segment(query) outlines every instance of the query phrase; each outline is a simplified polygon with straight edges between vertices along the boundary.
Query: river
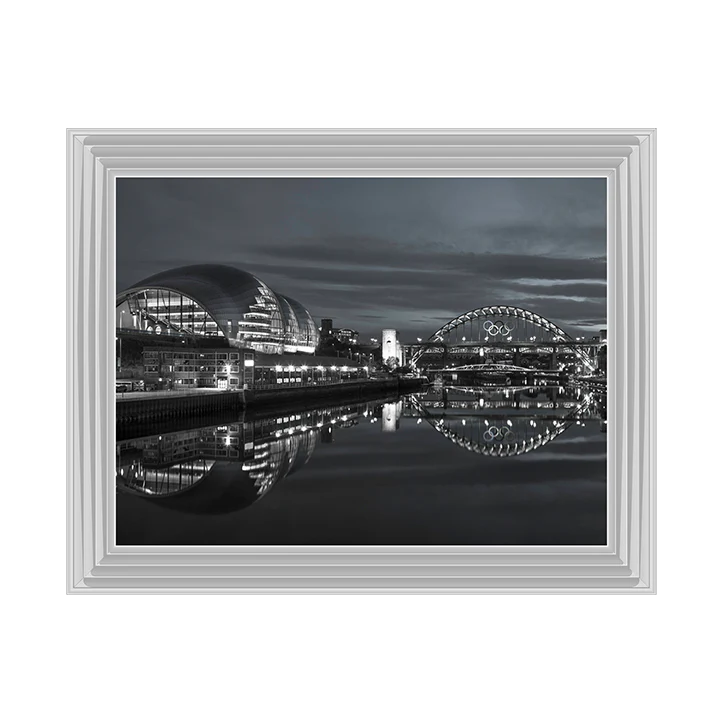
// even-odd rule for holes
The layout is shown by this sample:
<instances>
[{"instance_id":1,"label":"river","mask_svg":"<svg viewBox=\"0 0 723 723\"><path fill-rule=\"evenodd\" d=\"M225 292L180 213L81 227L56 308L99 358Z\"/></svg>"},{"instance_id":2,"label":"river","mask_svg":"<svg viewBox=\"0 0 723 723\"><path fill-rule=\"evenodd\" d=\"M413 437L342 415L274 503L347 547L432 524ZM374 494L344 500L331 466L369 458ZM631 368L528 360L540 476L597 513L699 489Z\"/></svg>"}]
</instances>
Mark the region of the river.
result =
<instances>
[{"instance_id":1,"label":"river","mask_svg":"<svg viewBox=\"0 0 723 723\"><path fill-rule=\"evenodd\" d=\"M445 387L397 398L335 406L327 402L317 408L264 410L237 418L206 421L202 427L177 430L159 429L153 434L117 442L116 528L118 545L605 545L607 442L604 398L577 388Z\"/></svg>"}]
</instances>

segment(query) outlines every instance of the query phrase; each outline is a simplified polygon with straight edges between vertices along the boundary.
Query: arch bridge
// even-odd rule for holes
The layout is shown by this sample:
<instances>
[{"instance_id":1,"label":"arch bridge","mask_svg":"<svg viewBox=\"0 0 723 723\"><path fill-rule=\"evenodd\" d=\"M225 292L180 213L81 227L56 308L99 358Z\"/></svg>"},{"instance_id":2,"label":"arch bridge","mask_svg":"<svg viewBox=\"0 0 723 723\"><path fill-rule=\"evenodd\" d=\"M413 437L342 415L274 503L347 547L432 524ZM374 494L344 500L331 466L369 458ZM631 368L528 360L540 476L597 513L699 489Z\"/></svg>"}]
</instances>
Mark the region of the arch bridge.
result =
<instances>
[{"instance_id":1,"label":"arch bridge","mask_svg":"<svg viewBox=\"0 0 723 723\"><path fill-rule=\"evenodd\" d=\"M560 327L540 315L520 307L501 305L492 305L473 309L449 321L432 334L413 355L410 361L413 366L417 366L424 355L435 352L442 353L445 358L450 353L482 353L486 351L523 351L548 350L555 365L558 352L574 355L576 365L587 374L596 368L596 363L589 350L595 344L575 340Z\"/></svg>"}]
</instances>

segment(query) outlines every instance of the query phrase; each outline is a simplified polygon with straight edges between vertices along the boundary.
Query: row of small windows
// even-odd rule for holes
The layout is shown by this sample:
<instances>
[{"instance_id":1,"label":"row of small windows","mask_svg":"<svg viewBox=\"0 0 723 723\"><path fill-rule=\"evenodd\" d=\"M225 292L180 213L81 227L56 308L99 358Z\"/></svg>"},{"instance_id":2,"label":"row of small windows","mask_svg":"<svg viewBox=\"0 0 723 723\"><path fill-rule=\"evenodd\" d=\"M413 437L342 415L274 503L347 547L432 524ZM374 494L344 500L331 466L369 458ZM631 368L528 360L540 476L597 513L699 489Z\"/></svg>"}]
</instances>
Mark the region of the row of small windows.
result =
<instances>
[{"instance_id":1,"label":"row of small windows","mask_svg":"<svg viewBox=\"0 0 723 723\"><path fill-rule=\"evenodd\" d=\"M158 372L156 371L169 372L173 371L180 372L218 372L218 371L234 373L238 374L240 371L240 367L234 366L227 367L222 365L220 366L181 365L168 365L146 364L144 367L146 372Z\"/></svg>"},{"instance_id":2,"label":"row of small windows","mask_svg":"<svg viewBox=\"0 0 723 723\"><path fill-rule=\"evenodd\" d=\"M170 352L148 351L144 351L144 356L151 358L158 358L161 353L164 360L179 360L204 359L210 361L214 359L223 360L239 360L239 353L201 353L197 354L188 352Z\"/></svg>"}]
</instances>

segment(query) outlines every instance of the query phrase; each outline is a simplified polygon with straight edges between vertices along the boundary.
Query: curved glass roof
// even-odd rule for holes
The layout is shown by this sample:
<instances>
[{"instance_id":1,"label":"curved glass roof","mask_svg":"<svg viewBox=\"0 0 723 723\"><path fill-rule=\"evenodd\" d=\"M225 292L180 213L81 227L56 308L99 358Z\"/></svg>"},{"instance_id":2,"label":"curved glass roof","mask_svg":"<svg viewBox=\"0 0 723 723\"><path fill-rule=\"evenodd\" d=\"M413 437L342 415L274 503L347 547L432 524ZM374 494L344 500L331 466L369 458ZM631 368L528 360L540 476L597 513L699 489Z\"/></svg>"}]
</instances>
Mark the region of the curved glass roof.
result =
<instances>
[{"instance_id":1,"label":"curved glass roof","mask_svg":"<svg viewBox=\"0 0 723 723\"><path fill-rule=\"evenodd\" d=\"M167 270L141 280L117 296L116 306L126 303L131 314L141 314L144 318L157 319L173 329L195 331L198 320L189 327L188 318L199 313L186 302L184 318L184 300L192 300L212 317L221 332L232 344L277 353L300 351L311 353L317 346L319 338L315 323L307 309L293 299L277 294L261 280L252 274L232 266L207 264L186 266Z\"/></svg>"}]
</instances>

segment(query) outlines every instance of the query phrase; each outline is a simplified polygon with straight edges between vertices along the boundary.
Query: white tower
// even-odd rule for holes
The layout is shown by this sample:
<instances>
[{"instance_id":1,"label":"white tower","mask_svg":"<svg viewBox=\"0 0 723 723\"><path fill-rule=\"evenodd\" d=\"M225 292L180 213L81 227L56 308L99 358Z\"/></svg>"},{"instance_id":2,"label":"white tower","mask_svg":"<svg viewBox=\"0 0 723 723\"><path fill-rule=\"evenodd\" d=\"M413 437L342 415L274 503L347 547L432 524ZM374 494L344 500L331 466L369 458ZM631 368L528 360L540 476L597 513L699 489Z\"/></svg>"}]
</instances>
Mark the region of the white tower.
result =
<instances>
[{"instance_id":1,"label":"white tower","mask_svg":"<svg viewBox=\"0 0 723 723\"><path fill-rule=\"evenodd\" d=\"M386 362L390 357L395 358L401 363L401 360L398 356L398 348L399 344L397 338L397 331L394 329L382 329L382 362Z\"/></svg>"}]
</instances>

